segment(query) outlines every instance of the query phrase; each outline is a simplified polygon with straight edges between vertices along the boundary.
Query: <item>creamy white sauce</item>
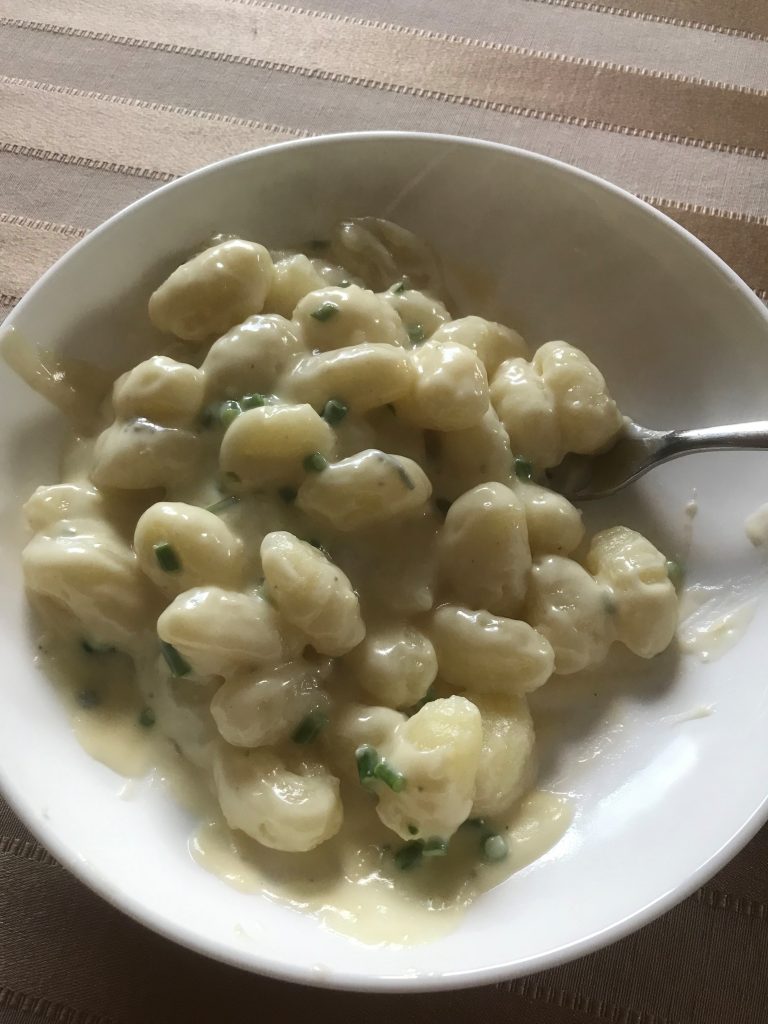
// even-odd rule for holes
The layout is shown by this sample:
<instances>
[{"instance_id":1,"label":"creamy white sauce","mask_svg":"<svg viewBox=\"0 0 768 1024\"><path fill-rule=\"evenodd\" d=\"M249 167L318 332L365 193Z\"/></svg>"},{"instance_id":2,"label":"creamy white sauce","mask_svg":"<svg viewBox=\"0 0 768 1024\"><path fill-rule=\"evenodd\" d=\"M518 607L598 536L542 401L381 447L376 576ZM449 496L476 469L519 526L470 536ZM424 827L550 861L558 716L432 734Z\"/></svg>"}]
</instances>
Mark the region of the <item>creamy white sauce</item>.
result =
<instances>
[{"instance_id":1,"label":"creamy white sauce","mask_svg":"<svg viewBox=\"0 0 768 1024\"><path fill-rule=\"evenodd\" d=\"M745 597L733 588L693 585L685 591L681 605L681 620L678 630L678 641L681 651L696 656L701 662L709 662L722 656L735 645L744 634L752 621L757 605L756 597Z\"/></svg>"}]
</instances>

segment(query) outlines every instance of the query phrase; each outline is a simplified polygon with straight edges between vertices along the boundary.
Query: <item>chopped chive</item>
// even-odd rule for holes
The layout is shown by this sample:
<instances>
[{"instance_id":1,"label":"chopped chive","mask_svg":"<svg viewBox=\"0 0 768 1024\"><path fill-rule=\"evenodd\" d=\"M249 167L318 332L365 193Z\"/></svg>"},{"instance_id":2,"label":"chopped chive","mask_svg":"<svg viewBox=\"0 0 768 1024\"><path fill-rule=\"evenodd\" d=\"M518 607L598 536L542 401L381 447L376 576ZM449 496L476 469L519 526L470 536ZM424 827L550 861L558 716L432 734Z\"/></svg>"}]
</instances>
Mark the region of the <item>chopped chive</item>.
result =
<instances>
[{"instance_id":1,"label":"chopped chive","mask_svg":"<svg viewBox=\"0 0 768 1024\"><path fill-rule=\"evenodd\" d=\"M446 856L448 851L448 841L440 837L431 837L423 842L423 855L426 857L439 857Z\"/></svg>"},{"instance_id":2,"label":"chopped chive","mask_svg":"<svg viewBox=\"0 0 768 1024\"><path fill-rule=\"evenodd\" d=\"M228 400L222 403L219 412L219 420L225 428L229 427L234 420L241 414L243 410L237 400Z\"/></svg>"},{"instance_id":3,"label":"chopped chive","mask_svg":"<svg viewBox=\"0 0 768 1024\"><path fill-rule=\"evenodd\" d=\"M379 780L389 787L393 792L398 793L402 791L406 785L406 779L404 775L391 767L386 760L380 759L373 772L374 777Z\"/></svg>"},{"instance_id":4,"label":"chopped chive","mask_svg":"<svg viewBox=\"0 0 768 1024\"><path fill-rule=\"evenodd\" d=\"M174 548L166 541L153 545L153 549L157 563L163 571L171 573L180 571L182 567L181 562Z\"/></svg>"},{"instance_id":5,"label":"chopped chive","mask_svg":"<svg viewBox=\"0 0 768 1024\"><path fill-rule=\"evenodd\" d=\"M176 649L174 646L164 641L160 640L160 646L161 652L172 674L177 677L183 677L191 672L191 666Z\"/></svg>"},{"instance_id":6,"label":"chopped chive","mask_svg":"<svg viewBox=\"0 0 768 1024\"><path fill-rule=\"evenodd\" d=\"M229 495L209 506L208 506L206 510L214 514L219 514L234 506L240 502L240 498L235 495Z\"/></svg>"},{"instance_id":7,"label":"chopped chive","mask_svg":"<svg viewBox=\"0 0 768 1024\"><path fill-rule=\"evenodd\" d=\"M500 861L506 858L508 854L508 846L506 841L500 834L491 834L484 840L482 848L484 857L487 861L492 862Z\"/></svg>"},{"instance_id":8,"label":"chopped chive","mask_svg":"<svg viewBox=\"0 0 768 1024\"><path fill-rule=\"evenodd\" d=\"M435 505L439 512L445 517L447 514L452 504L450 500L443 498L435 498Z\"/></svg>"},{"instance_id":9,"label":"chopped chive","mask_svg":"<svg viewBox=\"0 0 768 1024\"><path fill-rule=\"evenodd\" d=\"M675 589L679 588L682 582L683 576L683 569L680 563L674 560L666 560L666 570L669 578Z\"/></svg>"},{"instance_id":10,"label":"chopped chive","mask_svg":"<svg viewBox=\"0 0 768 1024\"><path fill-rule=\"evenodd\" d=\"M305 744L313 741L328 723L328 718L326 714L319 710L314 710L305 716L294 731L291 738L296 744Z\"/></svg>"},{"instance_id":11,"label":"chopped chive","mask_svg":"<svg viewBox=\"0 0 768 1024\"><path fill-rule=\"evenodd\" d=\"M523 481L530 481L533 476L533 467L531 463L521 457L515 457L514 462L514 467L517 478Z\"/></svg>"},{"instance_id":12,"label":"chopped chive","mask_svg":"<svg viewBox=\"0 0 768 1024\"><path fill-rule=\"evenodd\" d=\"M324 302L316 309L309 314L309 315L320 322L326 322L340 310L337 304L332 302Z\"/></svg>"},{"instance_id":13,"label":"chopped chive","mask_svg":"<svg viewBox=\"0 0 768 1024\"><path fill-rule=\"evenodd\" d=\"M151 728L155 725L156 719L155 712L151 707L145 706L141 711L138 717L138 724L142 727L147 729Z\"/></svg>"},{"instance_id":14,"label":"chopped chive","mask_svg":"<svg viewBox=\"0 0 768 1024\"><path fill-rule=\"evenodd\" d=\"M348 412L348 406L340 400L336 399L330 399L326 404L323 410L322 417L329 425L334 426L343 420Z\"/></svg>"},{"instance_id":15,"label":"chopped chive","mask_svg":"<svg viewBox=\"0 0 768 1024\"><path fill-rule=\"evenodd\" d=\"M239 405L242 410L248 410L265 406L268 400L266 395L259 393L252 393L243 396L239 400Z\"/></svg>"},{"instance_id":16,"label":"chopped chive","mask_svg":"<svg viewBox=\"0 0 768 1024\"><path fill-rule=\"evenodd\" d=\"M413 716L427 704L437 699L437 695L433 686L430 686L424 696L414 705L408 711L409 716Z\"/></svg>"},{"instance_id":17,"label":"chopped chive","mask_svg":"<svg viewBox=\"0 0 768 1024\"><path fill-rule=\"evenodd\" d=\"M407 827L410 835L418 835L419 829L416 825L410 824Z\"/></svg>"},{"instance_id":18,"label":"chopped chive","mask_svg":"<svg viewBox=\"0 0 768 1024\"><path fill-rule=\"evenodd\" d=\"M80 645L83 651L88 654L102 654L113 653L115 649L113 646L96 642L83 638L81 641Z\"/></svg>"},{"instance_id":19,"label":"chopped chive","mask_svg":"<svg viewBox=\"0 0 768 1024\"><path fill-rule=\"evenodd\" d=\"M406 329L409 339L413 345L417 345L423 343L426 337L423 325L417 323L413 324L407 325Z\"/></svg>"},{"instance_id":20,"label":"chopped chive","mask_svg":"<svg viewBox=\"0 0 768 1024\"><path fill-rule=\"evenodd\" d=\"M410 287L410 281L405 275L402 279L392 286L392 292L396 294L402 293Z\"/></svg>"},{"instance_id":21,"label":"chopped chive","mask_svg":"<svg viewBox=\"0 0 768 1024\"><path fill-rule=\"evenodd\" d=\"M357 748L355 752L355 757L357 765L359 779L361 783L366 784L374 779L374 773L380 759L376 749L370 745L366 744Z\"/></svg>"},{"instance_id":22,"label":"chopped chive","mask_svg":"<svg viewBox=\"0 0 768 1024\"><path fill-rule=\"evenodd\" d=\"M294 502L297 496L297 492L294 488L286 486L279 489L278 492L279 497L287 504Z\"/></svg>"},{"instance_id":23,"label":"chopped chive","mask_svg":"<svg viewBox=\"0 0 768 1024\"><path fill-rule=\"evenodd\" d=\"M84 709L91 709L97 706L101 703L101 696L92 688L87 688L78 692L76 698L80 707Z\"/></svg>"},{"instance_id":24,"label":"chopped chive","mask_svg":"<svg viewBox=\"0 0 768 1024\"><path fill-rule=\"evenodd\" d=\"M306 472L321 472L328 467L328 459L319 452L315 451L307 455L303 460L302 466Z\"/></svg>"},{"instance_id":25,"label":"chopped chive","mask_svg":"<svg viewBox=\"0 0 768 1024\"><path fill-rule=\"evenodd\" d=\"M423 856L423 844L417 840L413 840L405 843L395 856L395 864L401 870L408 870L417 865L421 860Z\"/></svg>"}]
</instances>

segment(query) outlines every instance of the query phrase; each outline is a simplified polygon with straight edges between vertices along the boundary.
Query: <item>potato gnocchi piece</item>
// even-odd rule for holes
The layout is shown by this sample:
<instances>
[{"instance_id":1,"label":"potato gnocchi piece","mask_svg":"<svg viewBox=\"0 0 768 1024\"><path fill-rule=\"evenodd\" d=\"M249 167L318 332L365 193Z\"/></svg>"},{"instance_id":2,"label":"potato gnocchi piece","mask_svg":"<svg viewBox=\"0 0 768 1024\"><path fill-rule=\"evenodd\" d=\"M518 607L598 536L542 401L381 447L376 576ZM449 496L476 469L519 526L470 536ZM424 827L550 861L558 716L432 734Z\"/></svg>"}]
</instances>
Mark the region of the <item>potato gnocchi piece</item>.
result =
<instances>
[{"instance_id":1,"label":"potato gnocchi piece","mask_svg":"<svg viewBox=\"0 0 768 1024\"><path fill-rule=\"evenodd\" d=\"M472 700L480 712L482 724L482 746L476 780L472 815L476 817L495 817L508 810L533 784L536 772L535 753L535 740L533 722L525 697L490 694L474 694Z\"/></svg>"},{"instance_id":2,"label":"potato gnocchi piece","mask_svg":"<svg viewBox=\"0 0 768 1024\"><path fill-rule=\"evenodd\" d=\"M562 341L552 341L541 346L534 355L533 365L554 398L564 452L590 454L608 445L622 427L623 419L607 390L605 379L584 352Z\"/></svg>"},{"instance_id":3,"label":"potato gnocchi piece","mask_svg":"<svg viewBox=\"0 0 768 1024\"><path fill-rule=\"evenodd\" d=\"M267 534L261 545L261 558L269 595L285 618L303 632L317 651L330 656L338 656L346 653L359 644L365 635L365 626L361 616L358 598L345 574L316 548L285 531Z\"/></svg>"},{"instance_id":4,"label":"potato gnocchi piece","mask_svg":"<svg viewBox=\"0 0 768 1024\"><path fill-rule=\"evenodd\" d=\"M432 339L436 342L452 342L461 344L473 351L484 365L490 380L503 361L510 359L527 357L527 346L522 337L515 331L498 323L486 320L478 316L466 316L441 326L435 332Z\"/></svg>"},{"instance_id":5,"label":"potato gnocchi piece","mask_svg":"<svg viewBox=\"0 0 768 1024\"><path fill-rule=\"evenodd\" d=\"M233 746L250 748L276 745L288 740L305 717L312 712L327 712L330 701L320 685L330 672L330 663L326 661L314 663L299 659L276 667L260 670L250 670L233 676L218 688L210 704L210 710L219 732L225 741Z\"/></svg>"},{"instance_id":6,"label":"potato gnocchi piece","mask_svg":"<svg viewBox=\"0 0 768 1024\"><path fill-rule=\"evenodd\" d=\"M444 304L428 295L408 287L402 288L396 287L383 293L382 297L399 316L411 342L417 344L429 338L444 324L450 322L450 316Z\"/></svg>"},{"instance_id":7,"label":"potato gnocchi piece","mask_svg":"<svg viewBox=\"0 0 768 1024\"><path fill-rule=\"evenodd\" d=\"M231 828L241 830L266 847L287 852L305 852L313 849L337 833L342 824L343 816L338 780L320 765L298 764L292 771L276 752L268 748L245 750L221 745L214 762L214 780L218 797L225 819Z\"/></svg>"},{"instance_id":8,"label":"potato gnocchi piece","mask_svg":"<svg viewBox=\"0 0 768 1024\"><path fill-rule=\"evenodd\" d=\"M448 511L439 542L438 554L441 576L451 596L476 609L486 609L494 614L512 616L519 610L525 597L531 564L531 558L524 506L512 490L502 483L487 483L468 491L455 501Z\"/></svg>"},{"instance_id":9,"label":"potato gnocchi piece","mask_svg":"<svg viewBox=\"0 0 768 1024\"><path fill-rule=\"evenodd\" d=\"M481 716L474 704L459 695L429 702L396 729L390 745L384 752L389 765L405 777L405 787L397 793L380 782L375 783L378 797L377 813L383 823L405 840L413 839L414 833L424 838L449 838L470 814L482 745Z\"/></svg>"},{"instance_id":10,"label":"potato gnocchi piece","mask_svg":"<svg viewBox=\"0 0 768 1024\"><path fill-rule=\"evenodd\" d=\"M408 344L408 336L397 314L383 298L355 285L347 287L326 287L310 292L299 301L293 315L293 321L309 349L323 351L341 349L366 343L384 344L400 347Z\"/></svg>"},{"instance_id":11,"label":"potato gnocchi piece","mask_svg":"<svg viewBox=\"0 0 768 1024\"><path fill-rule=\"evenodd\" d=\"M301 299L309 293L325 287L327 283L308 256L299 253L275 261L272 281L265 302L266 309L288 319L292 317L295 309Z\"/></svg>"},{"instance_id":12,"label":"potato gnocchi piece","mask_svg":"<svg viewBox=\"0 0 768 1024\"><path fill-rule=\"evenodd\" d=\"M453 688L461 691L497 694L523 694L536 689L545 683L552 673L554 665L554 653L546 637L524 622L452 605L443 605L433 614L430 633L437 654L440 677Z\"/></svg>"},{"instance_id":13,"label":"potato gnocchi piece","mask_svg":"<svg viewBox=\"0 0 768 1024\"><path fill-rule=\"evenodd\" d=\"M415 349L412 356L417 372L415 385L410 392L396 403L397 413L410 423L424 429L445 431L462 430L477 425L483 418L489 407L489 394L487 377L484 367L476 355L464 346L451 342L427 341Z\"/></svg>"},{"instance_id":14,"label":"potato gnocchi piece","mask_svg":"<svg viewBox=\"0 0 768 1024\"><path fill-rule=\"evenodd\" d=\"M435 256L428 245L409 230L382 218L361 217L342 222L332 231L330 257L378 291L382 291L403 277L415 287L439 294L441 290L441 276Z\"/></svg>"},{"instance_id":15,"label":"potato gnocchi piece","mask_svg":"<svg viewBox=\"0 0 768 1024\"><path fill-rule=\"evenodd\" d=\"M112 402L117 420L144 419L157 424L182 427L190 424L199 413L204 400L205 378L202 371L188 364L179 362L166 356L159 355L149 358L121 376L114 384Z\"/></svg>"},{"instance_id":16,"label":"potato gnocchi piece","mask_svg":"<svg viewBox=\"0 0 768 1024\"><path fill-rule=\"evenodd\" d=\"M644 658L651 658L663 651L672 641L677 626L678 610L677 595L668 575L666 559L651 542L637 532L618 525L594 535L585 563L600 582L608 586L616 602L615 620L617 637L634 653Z\"/></svg>"},{"instance_id":17,"label":"potato gnocchi piece","mask_svg":"<svg viewBox=\"0 0 768 1024\"><path fill-rule=\"evenodd\" d=\"M237 482L250 487L259 487L295 484L305 475L304 459L314 453L326 458L334 457L335 437L331 428L308 404L264 406L245 411L238 416L227 429L220 448L220 465L223 472L232 475Z\"/></svg>"},{"instance_id":18,"label":"potato gnocchi piece","mask_svg":"<svg viewBox=\"0 0 768 1024\"><path fill-rule=\"evenodd\" d=\"M211 586L194 588L179 595L161 614L157 623L157 631L161 640L173 646L198 674L227 676L250 667L279 664L294 659L304 646L304 638L284 620L270 603L257 593L246 594Z\"/></svg>"},{"instance_id":19,"label":"potato gnocchi piece","mask_svg":"<svg viewBox=\"0 0 768 1024\"><path fill-rule=\"evenodd\" d=\"M203 251L176 269L150 297L148 308L149 316L154 326L185 341L198 344L221 335L235 325L262 310L273 276L273 264L268 251L261 245L239 239L230 239Z\"/></svg>"},{"instance_id":20,"label":"potato gnocchi piece","mask_svg":"<svg viewBox=\"0 0 768 1024\"><path fill-rule=\"evenodd\" d=\"M433 482L437 494L443 499L452 501L481 483L498 482L512 486L515 478L513 467L514 463L510 448L509 438L495 410L491 406L476 426L461 430L430 434L427 449L430 457L426 467Z\"/></svg>"},{"instance_id":21,"label":"potato gnocchi piece","mask_svg":"<svg viewBox=\"0 0 768 1024\"><path fill-rule=\"evenodd\" d=\"M342 401L353 414L362 414L397 400L410 393L416 379L416 371L409 354L390 345L364 343L339 350L312 355L302 359L285 382L285 391L293 400L308 402L320 410L330 398Z\"/></svg>"},{"instance_id":22,"label":"potato gnocchi piece","mask_svg":"<svg viewBox=\"0 0 768 1024\"><path fill-rule=\"evenodd\" d=\"M61 520L102 519L106 514L104 498L98 489L87 484L73 483L62 483L54 485L39 486L22 507L28 525L34 532L54 528Z\"/></svg>"},{"instance_id":23,"label":"potato gnocchi piece","mask_svg":"<svg viewBox=\"0 0 768 1024\"><path fill-rule=\"evenodd\" d=\"M531 552L535 555L547 554L570 555L578 548L584 537L584 528L581 511L577 509L563 496L535 483L520 483L517 488L517 493L524 506Z\"/></svg>"},{"instance_id":24,"label":"potato gnocchi piece","mask_svg":"<svg viewBox=\"0 0 768 1024\"><path fill-rule=\"evenodd\" d=\"M91 480L97 487L130 490L146 490L179 483L192 477L199 467L202 454L202 445L198 435L186 429L162 426L144 419L136 419L124 422L117 421L108 427L99 435L94 448Z\"/></svg>"},{"instance_id":25,"label":"potato gnocchi piece","mask_svg":"<svg viewBox=\"0 0 768 1024\"><path fill-rule=\"evenodd\" d=\"M383 750L390 744L398 726L407 720L404 714L388 707L363 705L354 701L335 708L327 729L323 734L324 746L334 765L342 777L358 783L359 779L355 754L360 747L368 745L377 750Z\"/></svg>"},{"instance_id":26,"label":"potato gnocchi piece","mask_svg":"<svg viewBox=\"0 0 768 1024\"><path fill-rule=\"evenodd\" d=\"M143 513L137 524L134 537L134 546L142 571L162 590L174 596L192 588L208 584L234 589L241 583L243 554L243 545L221 518L205 509L179 502L161 502L153 505Z\"/></svg>"},{"instance_id":27,"label":"potato gnocchi piece","mask_svg":"<svg viewBox=\"0 0 768 1024\"><path fill-rule=\"evenodd\" d=\"M249 394L270 394L281 376L290 370L301 357L307 354L307 347L296 334L290 321L275 315L255 315L234 327L211 345L202 366L208 399L236 399Z\"/></svg>"},{"instance_id":28,"label":"potato gnocchi piece","mask_svg":"<svg viewBox=\"0 0 768 1024\"><path fill-rule=\"evenodd\" d=\"M615 626L611 612L610 594L606 587L597 582L581 565L567 558L551 555L535 559L532 570L524 617L551 645L554 652L556 674L570 674L595 665L604 660L615 637Z\"/></svg>"},{"instance_id":29,"label":"potato gnocchi piece","mask_svg":"<svg viewBox=\"0 0 768 1024\"><path fill-rule=\"evenodd\" d=\"M533 366L522 358L513 358L502 363L493 377L490 388L491 400L508 434L512 452L528 461L537 469L542 470L557 465L563 458L562 438L553 395Z\"/></svg>"},{"instance_id":30,"label":"potato gnocchi piece","mask_svg":"<svg viewBox=\"0 0 768 1024\"><path fill-rule=\"evenodd\" d=\"M437 674L437 660L433 645L423 633L411 626L397 625L370 631L362 642L343 658L343 664L357 684L381 705L397 709L412 707L426 695Z\"/></svg>"},{"instance_id":31,"label":"potato gnocchi piece","mask_svg":"<svg viewBox=\"0 0 768 1024\"><path fill-rule=\"evenodd\" d=\"M157 612L149 587L141 572L135 555L122 539L103 519L65 519L46 527L29 541L22 554L22 564L27 588L30 592L52 600L75 617L90 640L131 651L143 638Z\"/></svg>"},{"instance_id":32,"label":"potato gnocchi piece","mask_svg":"<svg viewBox=\"0 0 768 1024\"><path fill-rule=\"evenodd\" d=\"M431 484L421 468L409 459L375 450L368 450L328 466L323 472L307 476L298 491L297 505L308 514L325 520L341 531L350 531L366 527L413 512L423 506L431 494Z\"/></svg>"}]
</instances>

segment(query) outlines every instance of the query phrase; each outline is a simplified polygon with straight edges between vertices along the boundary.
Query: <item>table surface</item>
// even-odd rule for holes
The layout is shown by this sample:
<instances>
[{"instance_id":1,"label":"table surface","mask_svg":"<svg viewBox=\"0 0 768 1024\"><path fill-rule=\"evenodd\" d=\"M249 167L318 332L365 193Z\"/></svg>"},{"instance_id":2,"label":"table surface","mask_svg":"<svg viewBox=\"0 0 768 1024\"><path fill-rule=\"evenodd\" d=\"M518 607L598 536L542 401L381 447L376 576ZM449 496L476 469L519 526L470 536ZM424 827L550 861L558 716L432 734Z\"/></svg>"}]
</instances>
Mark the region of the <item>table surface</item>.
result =
<instances>
[{"instance_id":1,"label":"table surface","mask_svg":"<svg viewBox=\"0 0 768 1024\"><path fill-rule=\"evenodd\" d=\"M264 144L317 133L378 128L427 130L475 136L526 147L583 167L640 195L684 225L721 255L765 301L768 297L768 0L616 0L616 6L587 0L391 0L305 0L303 7L252 0L0 0L0 319L53 260L106 217L165 181L214 160ZM349 1017L375 1024L398 1017L406 1024L445 1018L549 1024L763 1024L768 1018L768 830L764 830L727 868L674 911L611 948L546 973L494 987L451 994L393 997L316 992L250 976L182 950L117 913L65 872L0 802L0 1024L41 1020L67 1024L158 1024L162 1022L236 1022L267 1014L325 1022Z\"/></svg>"}]
</instances>

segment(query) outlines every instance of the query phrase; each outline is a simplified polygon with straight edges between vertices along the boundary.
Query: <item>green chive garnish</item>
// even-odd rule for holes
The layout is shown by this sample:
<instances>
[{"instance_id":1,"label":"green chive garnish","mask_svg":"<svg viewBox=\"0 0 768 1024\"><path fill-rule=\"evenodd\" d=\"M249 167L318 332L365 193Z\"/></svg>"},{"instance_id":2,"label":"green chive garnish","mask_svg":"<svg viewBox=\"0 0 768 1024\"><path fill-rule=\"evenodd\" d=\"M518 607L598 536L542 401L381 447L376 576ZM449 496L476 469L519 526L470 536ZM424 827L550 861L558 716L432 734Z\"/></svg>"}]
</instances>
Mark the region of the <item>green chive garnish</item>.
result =
<instances>
[{"instance_id":1,"label":"green chive garnish","mask_svg":"<svg viewBox=\"0 0 768 1024\"><path fill-rule=\"evenodd\" d=\"M229 427L234 420L241 414L243 410L238 402L234 400L228 400L222 403L219 412L219 420L225 428Z\"/></svg>"},{"instance_id":2,"label":"green chive garnish","mask_svg":"<svg viewBox=\"0 0 768 1024\"><path fill-rule=\"evenodd\" d=\"M380 457L392 465L403 483L408 490L414 490L415 484L400 462L396 457L386 453L382 453Z\"/></svg>"},{"instance_id":3,"label":"green chive garnish","mask_svg":"<svg viewBox=\"0 0 768 1024\"><path fill-rule=\"evenodd\" d=\"M410 287L410 283L408 278L404 276L400 281L393 285L391 289L393 293L398 294L403 292Z\"/></svg>"},{"instance_id":4,"label":"green chive garnish","mask_svg":"<svg viewBox=\"0 0 768 1024\"><path fill-rule=\"evenodd\" d=\"M431 837L423 842L423 855L426 857L439 857L446 856L448 851L448 841L440 837Z\"/></svg>"},{"instance_id":5,"label":"green chive garnish","mask_svg":"<svg viewBox=\"0 0 768 1024\"><path fill-rule=\"evenodd\" d=\"M93 688L87 688L78 692L76 699L80 707L84 709L91 709L97 706L101 703L101 697Z\"/></svg>"},{"instance_id":6,"label":"green chive garnish","mask_svg":"<svg viewBox=\"0 0 768 1024\"><path fill-rule=\"evenodd\" d=\"M217 515L236 505L240 502L240 498L235 495L230 495L207 507L207 511Z\"/></svg>"},{"instance_id":7,"label":"green chive garnish","mask_svg":"<svg viewBox=\"0 0 768 1024\"><path fill-rule=\"evenodd\" d=\"M343 420L348 412L348 406L343 402L337 399L330 399L326 404L322 413L323 418L329 425L334 426Z\"/></svg>"},{"instance_id":8,"label":"green chive garnish","mask_svg":"<svg viewBox=\"0 0 768 1024\"><path fill-rule=\"evenodd\" d=\"M328 459L319 452L316 451L309 454L303 459L303 467L306 472L321 472L327 468L328 464Z\"/></svg>"},{"instance_id":9,"label":"green chive garnish","mask_svg":"<svg viewBox=\"0 0 768 1024\"><path fill-rule=\"evenodd\" d=\"M138 722L141 727L148 729L154 726L156 719L155 713L153 709L149 707L144 707L141 711L138 717Z\"/></svg>"},{"instance_id":10,"label":"green chive garnish","mask_svg":"<svg viewBox=\"0 0 768 1024\"><path fill-rule=\"evenodd\" d=\"M406 328L409 339L413 345L418 345L425 341L425 331L423 326L419 323L408 325Z\"/></svg>"},{"instance_id":11,"label":"green chive garnish","mask_svg":"<svg viewBox=\"0 0 768 1024\"><path fill-rule=\"evenodd\" d=\"M366 784L374 779L374 772L379 762L379 756L375 748L367 744L357 747L355 755L360 782Z\"/></svg>"},{"instance_id":12,"label":"green chive garnish","mask_svg":"<svg viewBox=\"0 0 768 1024\"><path fill-rule=\"evenodd\" d=\"M508 846L506 841L500 834L492 834L485 839L483 843L483 854L485 859L490 862L495 862L500 861L506 858L508 854Z\"/></svg>"},{"instance_id":13,"label":"green chive garnish","mask_svg":"<svg viewBox=\"0 0 768 1024\"><path fill-rule=\"evenodd\" d=\"M294 502L297 496L297 491L293 488L288 486L279 488L278 493L279 497L287 504Z\"/></svg>"},{"instance_id":14,"label":"green chive garnish","mask_svg":"<svg viewBox=\"0 0 768 1024\"><path fill-rule=\"evenodd\" d=\"M452 504L450 500L443 498L435 498L435 505L439 512L445 517L447 514Z\"/></svg>"},{"instance_id":15,"label":"green chive garnish","mask_svg":"<svg viewBox=\"0 0 768 1024\"><path fill-rule=\"evenodd\" d=\"M253 393L244 396L239 399L239 405L243 411L261 407L267 404L267 396L259 393Z\"/></svg>"},{"instance_id":16,"label":"green chive garnish","mask_svg":"<svg viewBox=\"0 0 768 1024\"><path fill-rule=\"evenodd\" d=\"M406 779L404 775L391 767L386 760L380 759L373 772L374 777L382 782L390 788L393 792L398 793L402 791L406 785Z\"/></svg>"},{"instance_id":17,"label":"green chive garnish","mask_svg":"<svg viewBox=\"0 0 768 1024\"><path fill-rule=\"evenodd\" d=\"M332 302L323 302L318 308L311 312L311 316L320 322L324 322L328 320L339 311L338 305Z\"/></svg>"},{"instance_id":18,"label":"green chive garnish","mask_svg":"<svg viewBox=\"0 0 768 1024\"><path fill-rule=\"evenodd\" d=\"M115 649L112 645L102 644L83 638L81 641L81 647L84 652L88 654L102 654L113 653Z\"/></svg>"},{"instance_id":19,"label":"green chive garnish","mask_svg":"<svg viewBox=\"0 0 768 1024\"><path fill-rule=\"evenodd\" d=\"M412 868L420 862L423 856L423 844L417 840L408 841L395 855L395 864L401 870L407 870Z\"/></svg>"},{"instance_id":20,"label":"green chive garnish","mask_svg":"<svg viewBox=\"0 0 768 1024\"><path fill-rule=\"evenodd\" d=\"M177 677L183 677L191 672L191 666L176 649L174 646L164 641L160 640L160 646L161 652L172 674Z\"/></svg>"},{"instance_id":21,"label":"green chive garnish","mask_svg":"<svg viewBox=\"0 0 768 1024\"><path fill-rule=\"evenodd\" d=\"M523 481L530 481L533 476L533 467L531 463L521 457L515 457L514 462L514 467L517 478Z\"/></svg>"},{"instance_id":22,"label":"green chive garnish","mask_svg":"<svg viewBox=\"0 0 768 1024\"><path fill-rule=\"evenodd\" d=\"M174 548L167 541L153 545L153 549L158 565L163 571L171 573L180 571L182 567L181 562Z\"/></svg>"},{"instance_id":23,"label":"green chive garnish","mask_svg":"<svg viewBox=\"0 0 768 1024\"><path fill-rule=\"evenodd\" d=\"M418 835L419 829L416 825L410 824L407 827L410 835Z\"/></svg>"},{"instance_id":24,"label":"green chive garnish","mask_svg":"<svg viewBox=\"0 0 768 1024\"><path fill-rule=\"evenodd\" d=\"M666 560L666 568L667 574L675 589L679 588L682 582L683 576L683 568L679 562L672 560Z\"/></svg>"},{"instance_id":25,"label":"green chive garnish","mask_svg":"<svg viewBox=\"0 0 768 1024\"><path fill-rule=\"evenodd\" d=\"M304 717L295 730L292 735L292 740L298 744L306 744L314 740L328 723L328 718L326 714L318 710L314 710Z\"/></svg>"}]
</instances>

